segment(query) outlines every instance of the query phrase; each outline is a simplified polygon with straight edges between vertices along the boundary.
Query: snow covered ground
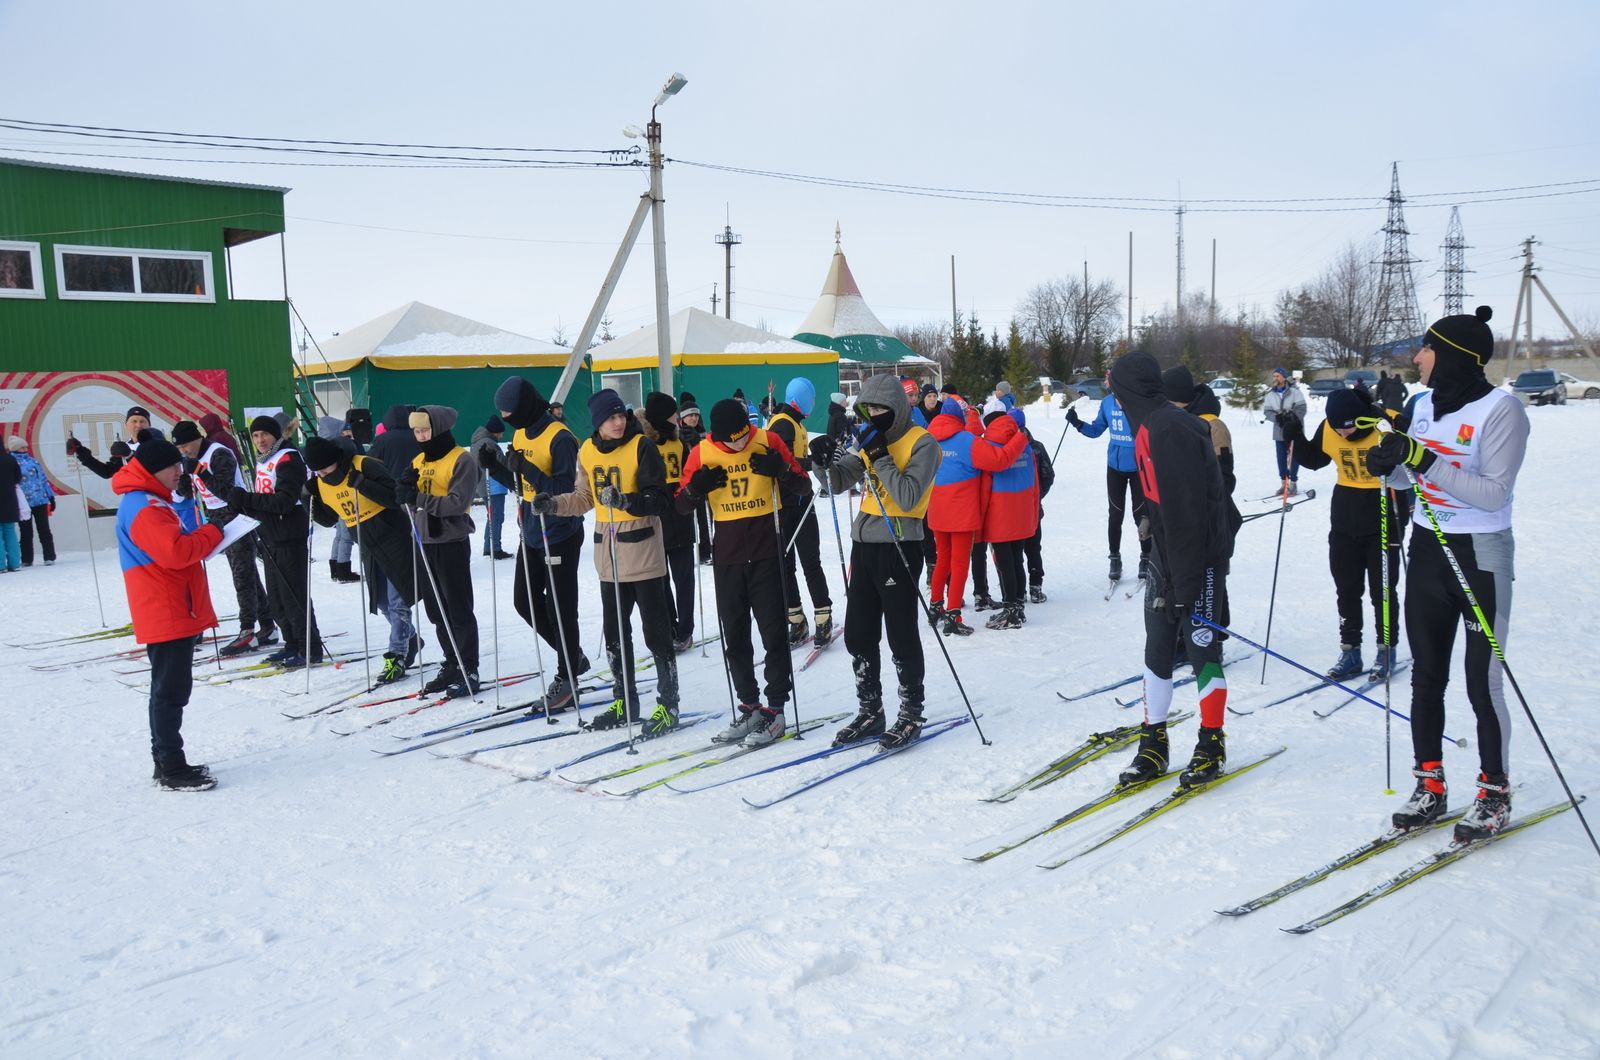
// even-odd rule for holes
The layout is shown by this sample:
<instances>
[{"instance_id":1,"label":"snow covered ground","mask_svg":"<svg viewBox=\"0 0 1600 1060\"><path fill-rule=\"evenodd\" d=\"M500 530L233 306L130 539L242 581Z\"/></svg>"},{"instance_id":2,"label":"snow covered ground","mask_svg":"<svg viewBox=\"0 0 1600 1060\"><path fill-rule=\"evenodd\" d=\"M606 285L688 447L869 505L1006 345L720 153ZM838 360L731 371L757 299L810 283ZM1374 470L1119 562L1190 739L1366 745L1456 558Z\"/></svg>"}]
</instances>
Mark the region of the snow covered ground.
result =
<instances>
[{"instance_id":1,"label":"snow covered ground","mask_svg":"<svg viewBox=\"0 0 1600 1060\"><path fill-rule=\"evenodd\" d=\"M1401 797L1385 795L1383 714L1360 703L1319 721L1338 696L1323 692L1229 724L1233 760L1287 744L1289 753L1085 858L1048 873L1035 864L1135 811L1145 796L983 865L961 860L997 837L1053 818L1102 790L1130 755L1121 752L1006 805L978 801L1092 732L1137 720L1106 695L1070 704L1056 698L1137 671L1142 651L1138 601L1104 599L1104 444L1067 437L1045 523L1048 603L1031 608L1026 628L945 641L994 745L982 747L971 725L770 810L743 805L821 772L821 763L702 793L614 799L421 753L381 759L370 750L473 710L456 704L344 739L331 734L350 714L291 722L297 677L198 687L184 730L192 758L212 764L221 785L209 794L162 794L151 786L143 696L105 662L47 674L28 666L95 655L104 648L0 649L10 745L1 762L0 1054L11 1056L1158 1056L1595 1056L1600 1047L1600 920L1595 856L1572 813L1488 849L1309 937L1277 931L1331 908L1445 841L1429 836L1238 921L1216 915L1375 835ZM1600 517L1592 461L1600 402L1529 410L1535 427L1517 498L1519 557L1510 662L1575 788L1600 791L1594 573L1600 566ZM1320 497L1287 515L1272 645L1322 670L1337 654L1337 625L1325 555L1332 469L1301 475ZM98 623L87 554L0 581L0 642L91 630ZM1235 625L1254 640L1264 636L1278 519L1243 528L1230 582ZM1516 706L1512 771L1522 811L1557 800L1560 788ZM802 714L852 710L848 658L839 644L799 678ZM323 629L360 645L358 589L326 581L326 535L318 534L315 596ZM1275 486L1268 428L1231 409L1243 499ZM1304 684L1303 674L1253 658L1228 670L1233 705L1245 708ZM681 659L687 707L726 711L727 694L716 649ZM505 671L532 670L533 643L510 609L509 564L494 565ZM585 735L484 756L519 771L542 770L600 739ZM939 650L925 636L932 715L964 710ZM312 704L361 687L358 667L314 674ZM704 773L706 779L824 745L821 733ZM113 551L98 567L109 621L127 617ZM597 659L599 601L586 554L583 640ZM1448 753L1453 801L1469 798L1475 751ZM1407 728L1393 728L1394 787L1409 789ZM1460 681L1450 690L1450 733L1474 735ZM491 563L476 565L484 644L490 643ZM1036 407L1030 425L1052 448L1065 421ZM651 745L650 755L707 740L711 723ZM212 572L220 613L232 611L221 567ZM1192 723L1174 730L1175 754L1188 753ZM585 777L622 761L616 755L572 770ZM839 570L824 511L825 566Z\"/></svg>"}]
</instances>

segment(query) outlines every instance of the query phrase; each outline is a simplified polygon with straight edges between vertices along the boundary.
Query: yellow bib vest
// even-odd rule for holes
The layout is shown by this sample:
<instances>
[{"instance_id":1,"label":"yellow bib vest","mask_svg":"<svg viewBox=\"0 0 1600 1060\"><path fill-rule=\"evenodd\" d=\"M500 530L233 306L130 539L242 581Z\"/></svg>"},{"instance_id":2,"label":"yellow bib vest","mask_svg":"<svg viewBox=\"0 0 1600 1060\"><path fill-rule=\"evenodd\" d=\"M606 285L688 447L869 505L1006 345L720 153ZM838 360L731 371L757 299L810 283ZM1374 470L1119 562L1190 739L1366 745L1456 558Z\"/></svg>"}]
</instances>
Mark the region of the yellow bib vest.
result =
<instances>
[{"instance_id":1,"label":"yellow bib vest","mask_svg":"<svg viewBox=\"0 0 1600 1060\"><path fill-rule=\"evenodd\" d=\"M427 461L421 452L413 459L413 467L419 472L418 492L442 498L448 494L450 482L455 465L466 452L464 447L458 446L437 460Z\"/></svg>"},{"instance_id":2,"label":"yellow bib vest","mask_svg":"<svg viewBox=\"0 0 1600 1060\"><path fill-rule=\"evenodd\" d=\"M933 486L932 480L927 484L915 507L910 510L902 509L888 493L887 489L877 478L863 455L866 465L869 488L863 493L860 510L871 515L883 513L895 518L922 519L928 510ZM911 452L918 439L928 433L921 428L912 424L902 436L889 445L889 454L897 469L903 471L909 462Z\"/></svg>"},{"instance_id":3,"label":"yellow bib vest","mask_svg":"<svg viewBox=\"0 0 1600 1060\"><path fill-rule=\"evenodd\" d=\"M656 445L661 454L665 467L667 484L675 493L680 482L682 469L686 456L685 446L681 439L656 441Z\"/></svg>"},{"instance_id":4,"label":"yellow bib vest","mask_svg":"<svg viewBox=\"0 0 1600 1060\"><path fill-rule=\"evenodd\" d=\"M772 515L775 505L781 509L781 500L776 495L773 478L750 471L749 460L753 454L764 452L769 448L767 432L759 428L751 428L752 438L743 450L737 453L727 452L717 446L708 438L699 443L697 449L702 467L723 467L729 478L725 486L711 492L707 498L709 510L716 522Z\"/></svg>"},{"instance_id":5,"label":"yellow bib vest","mask_svg":"<svg viewBox=\"0 0 1600 1060\"><path fill-rule=\"evenodd\" d=\"M595 502L594 512L597 523L630 522L641 518L622 511L607 508L599 502L599 492L608 484L627 494L638 492L638 451L642 435L636 435L609 453L602 453L592 439L585 441L579 450L578 461L582 472L588 479Z\"/></svg>"},{"instance_id":6,"label":"yellow bib vest","mask_svg":"<svg viewBox=\"0 0 1600 1060\"><path fill-rule=\"evenodd\" d=\"M1343 438L1329 426L1324 426L1320 433L1321 448L1333 461L1337 469L1338 485L1363 489L1376 489L1381 487L1382 481L1367 470L1365 458L1367 451L1381 442L1383 435L1374 429L1359 441Z\"/></svg>"},{"instance_id":7,"label":"yellow bib vest","mask_svg":"<svg viewBox=\"0 0 1600 1060\"><path fill-rule=\"evenodd\" d=\"M314 480L322 502L332 509L347 527L353 527L359 522L364 522L385 510L384 506L359 493L355 488L348 484L348 475L336 485L319 478ZM359 472L367 458L358 454L352 458L352 467Z\"/></svg>"},{"instance_id":8,"label":"yellow bib vest","mask_svg":"<svg viewBox=\"0 0 1600 1060\"><path fill-rule=\"evenodd\" d=\"M547 476L553 475L552 443L561 431L571 433L566 424L553 420L537 437L530 438L526 429L518 430L512 437L511 447ZM522 481L522 500L531 501L537 492L528 482Z\"/></svg>"},{"instance_id":9,"label":"yellow bib vest","mask_svg":"<svg viewBox=\"0 0 1600 1060\"><path fill-rule=\"evenodd\" d=\"M780 412L772 417L767 424L767 430L771 431L774 424L780 421L792 424L794 432L794 442L791 448L793 455L798 459L808 453L808 434L802 422L787 412Z\"/></svg>"}]
</instances>

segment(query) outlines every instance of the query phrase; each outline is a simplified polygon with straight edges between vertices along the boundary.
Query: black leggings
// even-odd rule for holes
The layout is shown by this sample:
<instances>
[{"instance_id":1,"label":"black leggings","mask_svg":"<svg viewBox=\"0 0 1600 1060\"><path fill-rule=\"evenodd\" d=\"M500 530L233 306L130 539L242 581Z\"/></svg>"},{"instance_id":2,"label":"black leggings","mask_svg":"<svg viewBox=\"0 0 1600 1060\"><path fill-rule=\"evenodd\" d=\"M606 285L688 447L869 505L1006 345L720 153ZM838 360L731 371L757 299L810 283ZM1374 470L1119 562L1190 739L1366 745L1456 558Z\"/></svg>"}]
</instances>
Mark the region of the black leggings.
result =
<instances>
[{"instance_id":1,"label":"black leggings","mask_svg":"<svg viewBox=\"0 0 1600 1060\"><path fill-rule=\"evenodd\" d=\"M1389 637L1384 637L1382 579L1382 551L1378 533L1355 536L1332 530L1329 535L1329 563L1335 587L1341 644L1359 648L1362 644L1364 620L1362 599L1364 588L1370 595L1374 616L1375 644L1396 643L1401 612L1398 588L1401 559L1398 540L1391 541L1389 560Z\"/></svg>"},{"instance_id":2,"label":"black leggings","mask_svg":"<svg viewBox=\"0 0 1600 1060\"><path fill-rule=\"evenodd\" d=\"M1131 492L1132 502L1132 516L1136 531L1145 514L1145 501L1136 471L1123 472L1108 466L1106 476L1108 503L1108 544L1110 555L1120 555L1120 549L1124 511L1124 495ZM1147 539L1140 542L1140 555L1149 555L1150 543Z\"/></svg>"},{"instance_id":3,"label":"black leggings","mask_svg":"<svg viewBox=\"0 0 1600 1060\"><path fill-rule=\"evenodd\" d=\"M1022 604L1026 584L1024 573L1024 539L993 543L991 547L999 579L1002 603Z\"/></svg>"},{"instance_id":4,"label":"black leggings","mask_svg":"<svg viewBox=\"0 0 1600 1060\"><path fill-rule=\"evenodd\" d=\"M1477 742L1482 772L1497 776L1507 773L1510 727L1503 685L1504 668L1493 653L1432 529L1418 526L1412 534L1405 614L1406 636L1413 652L1411 721L1415 757L1419 763L1441 761L1445 717L1444 701L1457 627L1466 623L1465 671L1468 697L1477 719ZM1511 534L1446 534L1449 544L1503 650L1508 630L1513 574Z\"/></svg>"}]
</instances>

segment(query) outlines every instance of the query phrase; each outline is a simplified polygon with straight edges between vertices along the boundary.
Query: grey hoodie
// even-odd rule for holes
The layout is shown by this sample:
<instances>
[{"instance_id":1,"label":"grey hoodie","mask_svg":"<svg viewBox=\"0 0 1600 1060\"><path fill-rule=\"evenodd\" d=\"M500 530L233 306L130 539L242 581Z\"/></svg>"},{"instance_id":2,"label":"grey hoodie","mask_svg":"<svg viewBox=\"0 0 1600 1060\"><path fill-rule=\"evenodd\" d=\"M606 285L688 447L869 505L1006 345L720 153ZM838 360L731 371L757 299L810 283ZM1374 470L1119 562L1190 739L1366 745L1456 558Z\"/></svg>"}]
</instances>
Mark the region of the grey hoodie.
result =
<instances>
[{"instance_id":1,"label":"grey hoodie","mask_svg":"<svg viewBox=\"0 0 1600 1060\"><path fill-rule=\"evenodd\" d=\"M942 458L942 449L932 435L925 432L912 447L906 467L902 470L896 467L892 458L886 455L873 464L874 474L895 504L904 509L913 509L931 489ZM894 412L893 422L885 435L891 443L900 439L912 425L910 405L897 377L881 373L865 381L856 400L856 405L871 404L889 408ZM840 455L832 468L817 471L831 492L846 490L865 478L864 453L853 452ZM896 537L885 517L862 510L855 516L851 530L852 540L868 543L893 543ZM923 521L900 518L897 528L900 540L919 541L924 537Z\"/></svg>"},{"instance_id":2,"label":"grey hoodie","mask_svg":"<svg viewBox=\"0 0 1600 1060\"><path fill-rule=\"evenodd\" d=\"M423 544L438 544L466 539L476 529L469 511L478 492L479 466L472 453L467 450L455 463L445 495L418 494L414 520ZM422 445L422 458L426 461L431 453L437 460L459 445L450 432L457 419L456 410L445 406L427 405L417 411L427 413L433 432L432 440Z\"/></svg>"}]
</instances>

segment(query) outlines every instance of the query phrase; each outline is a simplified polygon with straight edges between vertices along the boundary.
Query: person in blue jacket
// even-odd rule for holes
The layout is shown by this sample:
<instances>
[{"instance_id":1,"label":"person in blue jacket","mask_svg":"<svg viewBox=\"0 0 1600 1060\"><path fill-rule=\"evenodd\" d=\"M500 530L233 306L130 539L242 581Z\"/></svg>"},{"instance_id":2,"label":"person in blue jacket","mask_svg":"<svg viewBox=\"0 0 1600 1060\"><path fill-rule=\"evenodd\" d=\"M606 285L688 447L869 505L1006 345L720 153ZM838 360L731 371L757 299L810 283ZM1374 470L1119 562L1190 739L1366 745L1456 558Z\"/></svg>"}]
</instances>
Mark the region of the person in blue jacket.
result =
<instances>
[{"instance_id":1,"label":"person in blue jacket","mask_svg":"<svg viewBox=\"0 0 1600 1060\"><path fill-rule=\"evenodd\" d=\"M1068 407L1067 421L1086 437L1095 438L1109 431L1107 466L1109 578L1114 584L1122 579L1122 566L1120 550L1126 496L1132 495L1131 512L1136 531L1145 514L1145 503L1136 468L1133 435L1127 417L1110 388L1110 370L1106 374L1106 394L1100 403L1098 416L1087 424L1079 418L1075 408ZM1144 580L1148 576L1150 543L1147 538L1140 542L1139 578Z\"/></svg>"}]
</instances>

